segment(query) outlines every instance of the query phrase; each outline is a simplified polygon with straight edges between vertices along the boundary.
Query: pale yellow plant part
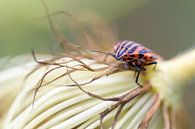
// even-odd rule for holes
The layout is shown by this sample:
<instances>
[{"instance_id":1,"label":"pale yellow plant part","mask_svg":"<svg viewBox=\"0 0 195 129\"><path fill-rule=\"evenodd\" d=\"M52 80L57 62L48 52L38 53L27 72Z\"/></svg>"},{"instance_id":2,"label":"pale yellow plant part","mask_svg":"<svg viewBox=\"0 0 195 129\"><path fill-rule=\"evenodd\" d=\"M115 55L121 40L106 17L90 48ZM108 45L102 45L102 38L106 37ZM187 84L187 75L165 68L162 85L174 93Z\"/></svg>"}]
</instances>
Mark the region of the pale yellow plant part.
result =
<instances>
[{"instance_id":1,"label":"pale yellow plant part","mask_svg":"<svg viewBox=\"0 0 195 129\"><path fill-rule=\"evenodd\" d=\"M18 129L46 129L44 128L60 129L64 128L66 129L76 127L80 129L91 129L99 127L99 113L115 102L103 101L90 97L82 92L76 87L67 87L65 86L73 83L68 76L64 76L64 77L47 85L42 87L39 91L32 109L32 99L33 93L28 92L36 86L38 81L42 77L46 70L51 69L56 66L42 67L30 75L28 79L24 81L25 75L34 68L35 63L30 63L28 64L19 66L15 68L10 68L0 74L1 93L0 100L1 104L5 104L6 108L1 108L1 122L2 128L7 129L17 128ZM140 78L140 83L147 81L149 81L153 87L152 91L134 99L124 107L115 128L118 129L137 129L144 116L148 111L153 101L153 93L159 93L161 100L168 106L175 110L181 103L182 88L195 76L195 50L192 50L186 53L168 61L163 61L159 62L155 71L149 68L148 72ZM137 86L133 77L133 71L126 71L103 77L85 86L84 89L104 97L116 96L124 93ZM93 77L102 73L100 72L78 71L71 73L71 76L80 83L88 81ZM160 110L157 111L149 127L150 129L163 128L163 122ZM46 82L62 74L66 71L66 68L61 68L51 73L43 80ZM116 112L112 112L105 118L103 123L105 128L109 128L110 125ZM105 67L105 64L93 64L92 67L95 68ZM68 66L76 66L77 62L68 63ZM86 59L85 58L84 62L88 64L94 61ZM15 95L18 94L14 102L10 105ZM68 60L66 58L57 61ZM4 87L10 87L9 91ZM10 75L7 78L3 75ZM10 108L8 112L6 110Z\"/></svg>"}]
</instances>

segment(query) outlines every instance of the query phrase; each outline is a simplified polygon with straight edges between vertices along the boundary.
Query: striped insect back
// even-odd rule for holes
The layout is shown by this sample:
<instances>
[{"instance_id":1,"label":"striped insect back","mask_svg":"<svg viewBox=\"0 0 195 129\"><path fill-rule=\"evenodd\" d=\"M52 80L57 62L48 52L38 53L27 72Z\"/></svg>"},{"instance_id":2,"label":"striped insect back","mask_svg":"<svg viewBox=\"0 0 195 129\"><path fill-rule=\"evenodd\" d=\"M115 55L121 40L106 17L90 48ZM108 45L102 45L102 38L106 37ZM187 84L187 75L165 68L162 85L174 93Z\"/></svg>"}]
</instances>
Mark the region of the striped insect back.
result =
<instances>
[{"instance_id":1,"label":"striped insect back","mask_svg":"<svg viewBox=\"0 0 195 129\"><path fill-rule=\"evenodd\" d=\"M133 67L136 72L138 72L136 79L136 83L141 86L138 82L139 75L141 71L146 71L146 68L144 66L148 65L157 64L157 62L160 58L157 54L153 52L149 49L140 44L133 41L123 40L125 41L118 42L114 47L114 52L115 52L114 56L118 61L122 61Z\"/></svg>"},{"instance_id":2,"label":"striped insect back","mask_svg":"<svg viewBox=\"0 0 195 129\"><path fill-rule=\"evenodd\" d=\"M115 56L116 60L123 61L129 63L131 65L140 65L144 66L145 65L149 65L153 62L159 60L160 58L157 54L153 52L149 49L145 47L138 43L136 43L132 41L125 40L125 41L120 42L115 45L114 48Z\"/></svg>"},{"instance_id":3,"label":"striped insect back","mask_svg":"<svg viewBox=\"0 0 195 129\"><path fill-rule=\"evenodd\" d=\"M129 57L130 59L129 55L132 54L133 54L133 53L137 48L137 47L141 46L139 44L132 41L124 40L126 41L124 41L117 43L117 44L114 49L115 49L115 58L118 60L123 60L121 59ZM124 61L126 61L125 59Z\"/></svg>"}]
</instances>

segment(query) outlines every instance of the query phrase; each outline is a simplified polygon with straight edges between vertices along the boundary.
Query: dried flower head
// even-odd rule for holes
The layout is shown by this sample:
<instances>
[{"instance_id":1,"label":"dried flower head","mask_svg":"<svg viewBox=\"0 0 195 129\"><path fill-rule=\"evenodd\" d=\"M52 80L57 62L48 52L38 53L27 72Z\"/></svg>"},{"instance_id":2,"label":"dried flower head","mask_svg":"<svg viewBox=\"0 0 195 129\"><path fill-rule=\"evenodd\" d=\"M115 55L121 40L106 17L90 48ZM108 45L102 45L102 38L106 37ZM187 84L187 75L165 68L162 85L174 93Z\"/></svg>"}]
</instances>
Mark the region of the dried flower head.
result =
<instances>
[{"instance_id":1,"label":"dried flower head","mask_svg":"<svg viewBox=\"0 0 195 129\"><path fill-rule=\"evenodd\" d=\"M84 128L100 128L100 122L102 119L102 125L105 129L114 126L117 128L149 128L154 129L159 128L179 128L181 123L178 123L183 116L181 116L180 96L182 92L175 92L175 90L179 90L192 75L195 68L192 62L183 66L177 64L183 61L191 54L190 58L195 58L193 57L195 50L185 55L172 60L159 63L156 71L151 71L152 73L147 75L147 73L141 76L140 80L144 85L143 89L134 82L134 72L130 70L126 70L114 73L108 76L101 76L111 70L108 68L114 69L108 65L84 58L79 60L67 57L55 60L55 63L41 66L32 73L25 82L25 86L19 92L16 99L12 105L4 123L4 128ZM33 89L40 85L41 82L41 87L37 93L34 103L32 103ZM24 73L19 66L18 69L18 77L15 77L16 80L25 78ZM174 72L180 72L185 69L186 65L188 65L189 70L183 78L182 75ZM31 69L34 64L28 64L25 73ZM177 66L178 70L170 69L172 67L176 67ZM122 66L114 65L115 68L120 68ZM85 65L90 66L90 68L85 68ZM6 72L13 72L12 69ZM177 75L172 76L173 72ZM21 84L17 86L21 88ZM32 94L28 94L30 90ZM117 123L113 122L117 119ZM179 83L176 85L173 83Z\"/></svg>"},{"instance_id":2,"label":"dried flower head","mask_svg":"<svg viewBox=\"0 0 195 129\"><path fill-rule=\"evenodd\" d=\"M19 76L16 79L20 78L24 80L24 86L19 85L17 90L18 94L3 122L3 128L10 129L14 128L21 129L43 129L47 128L60 129L76 128L81 129L103 128L120 129L158 129L177 129L182 128L182 107L180 100L182 88L188 80L194 76L195 70L195 50L188 53L169 61L159 61L155 69L151 66L142 65L137 63L135 66L141 70L139 82L143 87L136 84L134 77L135 68L131 65L127 64L127 60L119 61L113 59L112 54L106 53L106 55L95 52L90 52L91 49L98 51L101 47L106 48L104 43L108 43L108 47L113 45L113 41L108 40L112 34L108 26L101 18L94 16L92 20L97 21L92 24L80 24L80 21L68 13L63 11L50 14L44 2L43 2L51 28L55 35L57 40L64 48L70 50L65 53L47 60L40 61L36 56L33 50L32 54L37 65L33 67L31 66L28 74L20 72ZM77 25L76 30L82 33L77 37L84 39L79 41L80 45L71 44L57 28L53 22L51 15L57 15L59 14L71 17L73 23ZM137 77L139 77L140 71L138 71ZM152 54L148 57L154 57ZM13 92L4 92L8 94ZM185 74L181 74L185 70ZM107 37L104 37L106 32ZM92 43L96 41L99 43ZM185 60L191 60L190 62ZM144 64L150 64L150 62Z\"/></svg>"}]
</instances>

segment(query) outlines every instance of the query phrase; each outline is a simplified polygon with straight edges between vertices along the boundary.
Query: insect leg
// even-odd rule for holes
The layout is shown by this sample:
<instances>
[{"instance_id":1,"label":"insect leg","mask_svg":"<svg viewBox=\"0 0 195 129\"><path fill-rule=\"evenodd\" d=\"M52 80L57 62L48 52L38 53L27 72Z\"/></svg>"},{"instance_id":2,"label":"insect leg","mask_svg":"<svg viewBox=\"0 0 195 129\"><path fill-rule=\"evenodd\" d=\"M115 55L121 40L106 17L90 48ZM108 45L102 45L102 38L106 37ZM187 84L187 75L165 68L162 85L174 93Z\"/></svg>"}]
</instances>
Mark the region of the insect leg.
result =
<instances>
[{"instance_id":1,"label":"insect leg","mask_svg":"<svg viewBox=\"0 0 195 129\"><path fill-rule=\"evenodd\" d=\"M147 70L143 67L140 67L134 66L136 70L137 74L135 82L140 86L143 87L138 81L139 80L139 76L142 71L146 71Z\"/></svg>"},{"instance_id":2,"label":"insect leg","mask_svg":"<svg viewBox=\"0 0 195 129\"><path fill-rule=\"evenodd\" d=\"M151 63L154 64L153 70L155 70L157 65L157 62L155 61Z\"/></svg>"},{"instance_id":3,"label":"insect leg","mask_svg":"<svg viewBox=\"0 0 195 129\"><path fill-rule=\"evenodd\" d=\"M155 62L152 62L146 65L150 65L154 64L153 70L157 69L156 68L156 66L158 62L157 61L153 61Z\"/></svg>"},{"instance_id":4,"label":"insect leg","mask_svg":"<svg viewBox=\"0 0 195 129\"><path fill-rule=\"evenodd\" d=\"M153 61L155 62L152 62L146 65L150 65L155 64L156 66L157 62L158 61Z\"/></svg>"},{"instance_id":5,"label":"insect leg","mask_svg":"<svg viewBox=\"0 0 195 129\"><path fill-rule=\"evenodd\" d=\"M143 87L138 81L140 73L142 72L140 71L138 71L137 74L135 82L140 86Z\"/></svg>"}]
</instances>

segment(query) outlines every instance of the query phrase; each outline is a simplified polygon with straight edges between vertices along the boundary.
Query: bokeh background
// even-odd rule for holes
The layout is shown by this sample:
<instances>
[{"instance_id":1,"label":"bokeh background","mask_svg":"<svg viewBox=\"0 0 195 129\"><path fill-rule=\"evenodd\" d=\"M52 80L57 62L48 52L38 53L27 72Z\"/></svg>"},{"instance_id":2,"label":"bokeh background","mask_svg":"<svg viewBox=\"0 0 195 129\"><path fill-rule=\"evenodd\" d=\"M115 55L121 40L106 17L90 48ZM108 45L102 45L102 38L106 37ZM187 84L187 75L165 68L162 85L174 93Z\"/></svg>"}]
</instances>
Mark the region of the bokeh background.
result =
<instances>
[{"instance_id":1,"label":"bokeh background","mask_svg":"<svg viewBox=\"0 0 195 129\"><path fill-rule=\"evenodd\" d=\"M154 50L164 57L166 60L178 54L188 50L195 46L195 0L121 0L57 0L45 0L51 12L64 10L73 14L88 11L92 11L97 13L106 19L115 23L117 30L117 35L119 40L126 39L137 41ZM45 15L43 6L40 0L33 0L29 1L23 0L0 0L0 57L14 56L24 54L30 54L30 50L33 49L40 53L50 53L56 44L54 40L54 37L49 27L47 20L40 18ZM194 102L195 81L186 85L189 85L185 91L184 100L189 116L190 123L192 128L195 127L195 100Z\"/></svg>"}]
</instances>

